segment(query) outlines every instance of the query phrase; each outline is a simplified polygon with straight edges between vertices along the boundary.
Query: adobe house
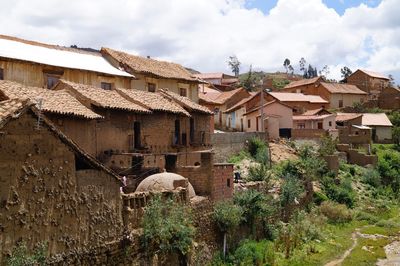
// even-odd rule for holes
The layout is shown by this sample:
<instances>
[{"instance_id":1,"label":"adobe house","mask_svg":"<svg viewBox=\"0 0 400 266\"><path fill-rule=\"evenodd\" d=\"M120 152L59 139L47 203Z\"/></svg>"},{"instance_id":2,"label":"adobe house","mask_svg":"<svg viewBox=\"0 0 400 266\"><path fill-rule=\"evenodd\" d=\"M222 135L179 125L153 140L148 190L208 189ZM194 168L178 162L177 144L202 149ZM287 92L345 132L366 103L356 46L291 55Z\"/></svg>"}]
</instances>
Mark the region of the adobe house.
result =
<instances>
[{"instance_id":1,"label":"adobe house","mask_svg":"<svg viewBox=\"0 0 400 266\"><path fill-rule=\"evenodd\" d=\"M7 80L19 82L27 86L39 87L51 89L56 84L59 79L105 88L111 88L115 87L130 88L130 84L134 76L115 67L102 57L101 53L97 52L46 44L3 35L0 35L0 80Z\"/></svg>"},{"instance_id":2,"label":"adobe house","mask_svg":"<svg viewBox=\"0 0 400 266\"><path fill-rule=\"evenodd\" d=\"M225 111L233 106L242 100L251 96L250 92L243 88L239 88L228 91L219 91L215 89L201 85L199 91L199 103L206 107L214 112L214 124L216 128L221 129L227 129L231 128L235 123L235 118L228 119Z\"/></svg>"},{"instance_id":3,"label":"adobe house","mask_svg":"<svg viewBox=\"0 0 400 266\"><path fill-rule=\"evenodd\" d=\"M368 94L360 89L355 85L339 83L330 83L321 81L309 86L302 87L301 92L306 95L318 95L325 100L329 102L328 108L339 108L351 106L355 103L360 102L366 102ZM288 92L295 92L299 89L295 88L287 88L283 89Z\"/></svg>"},{"instance_id":4,"label":"adobe house","mask_svg":"<svg viewBox=\"0 0 400 266\"><path fill-rule=\"evenodd\" d=\"M65 135L58 130L31 102L12 99L0 102L0 144L2 151L0 158L0 225L1 230L0 241L0 263L5 264L5 255L9 253L20 240L24 241L30 251L37 244L47 242L49 255L53 255L74 250L82 250L95 246L104 246L111 242L121 240L123 233L122 204L120 193L121 181L117 175L97 162L94 158L87 154Z\"/></svg>"},{"instance_id":5,"label":"adobe house","mask_svg":"<svg viewBox=\"0 0 400 266\"><path fill-rule=\"evenodd\" d=\"M263 106L264 120L264 129L262 129L261 116L261 107L259 106L247 111L244 115L246 119L245 126L245 132L268 132L269 139L276 139L280 137L290 137L293 124L293 112L291 107L275 100L268 102Z\"/></svg>"},{"instance_id":6,"label":"adobe house","mask_svg":"<svg viewBox=\"0 0 400 266\"><path fill-rule=\"evenodd\" d=\"M375 72L371 71L358 69L358 70L351 74L346 80L347 84L351 84L356 86L363 91L371 95L375 98L381 93L384 88L388 87L390 83L390 79L386 76L380 73Z\"/></svg>"},{"instance_id":7,"label":"adobe house","mask_svg":"<svg viewBox=\"0 0 400 266\"><path fill-rule=\"evenodd\" d=\"M67 91L65 90L59 90L57 91L34 87L29 87L16 82L2 80L0 83L0 91L1 93L0 100L4 100L12 98L23 99L29 99L38 104L38 107L42 113L52 121L60 130L92 156L96 156L97 152L96 147L96 134L95 129L98 120L103 119L103 116L94 112L82 104Z\"/></svg>"},{"instance_id":8,"label":"adobe house","mask_svg":"<svg viewBox=\"0 0 400 266\"><path fill-rule=\"evenodd\" d=\"M400 89L395 87L387 86L389 87L384 87L378 97L378 104L379 108L384 109L392 109L392 110L396 109L400 109Z\"/></svg>"},{"instance_id":9,"label":"adobe house","mask_svg":"<svg viewBox=\"0 0 400 266\"><path fill-rule=\"evenodd\" d=\"M322 136L330 134L335 136L334 132L336 132L336 127L335 120L336 114L315 114L311 115L307 114L302 114L304 115L293 116L293 121L292 138L318 138Z\"/></svg>"},{"instance_id":10,"label":"adobe house","mask_svg":"<svg viewBox=\"0 0 400 266\"><path fill-rule=\"evenodd\" d=\"M211 84L221 91L226 91L231 90L235 87L232 86L238 85L239 80L236 76L230 75L223 73L201 73L192 75L206 82Z\"/></svg>"},{"instance_id":11,"label":"adobe house","mask_svg":"<svg viewBox=\"0 0 400 266\"><path fill-rule=\"evenodd\" d=\"M318 95L306 95L302 93L278 92L267 92L267 100L270 101L276 100L293 108L293 113L296 115L301 114L308 110L312 110L320 108L328 108L329 102Z\"/></svg>"},{"instance_id":12,"label":"adobe house","mask_svg":"<svg viewBox=\"0 0 400 266\"><path fill-rule=\"evenodd\" d=\"M322 76L316 77L309 79L303 79L291 82L283 88L283 92L303 93L307 94L306 92L310 89L311 89L319 85L319 83L324 81L322 77L320 77Z\"/></svg>"},{"instance_id":13,"label":"adobe house","mask_svg":"<svg viewBox=\"0 0 400 266\"><path fill-rule=\"evenodd\" d=\"M147 57L142 57L103 47L100 51L106 59L117 68L121 68L135 76L137 78L133 80L132 79L131 88L151 92L155 92L163 88L167 88L172 91L182 96L188 97L188 98L197 103L198 101L198 88L199 80L181 65L175 63L157 60Z\"/></svg>"}]
</instances>

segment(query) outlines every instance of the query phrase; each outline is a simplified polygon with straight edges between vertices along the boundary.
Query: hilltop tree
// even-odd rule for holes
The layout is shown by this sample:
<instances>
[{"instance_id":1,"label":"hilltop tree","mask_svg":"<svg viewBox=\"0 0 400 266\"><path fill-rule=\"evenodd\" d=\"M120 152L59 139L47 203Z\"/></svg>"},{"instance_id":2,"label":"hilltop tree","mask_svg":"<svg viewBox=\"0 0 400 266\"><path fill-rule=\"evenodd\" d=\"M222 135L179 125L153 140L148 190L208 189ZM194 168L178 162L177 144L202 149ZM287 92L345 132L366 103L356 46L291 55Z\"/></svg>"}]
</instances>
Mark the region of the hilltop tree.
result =
<instances>
[{"instance_id":1,"label":"hilltop tree","mask_svg":"<svg viewBox=\"0 0 400 266\"><path fill-rule=\"evenodd\" d=\"M229 57L228 64L235 76L237 77L239 76L240 66L241 62L238 59L236 55L233 55Z\"/></svg>"},{"instance_id":2,"label":"hilltop tree","mask_svg":"<svg viewBox=\"0 0 400 266\"><path fill-rule=\"evenodd\" d=\"M318 76L318 72L316 68L317 67L313 67L310 63L308 66L307 72L306 70L303 76L304 78L308 79L313 78Z\"/></svg>"},{"instance_id":3,"label":"hilltop tree","mask_svg":"<svg viewBox=\"0 0 400 266\"><path fill-rule=\"evenodd\" d=\"M252 67L252 65L250 65L249 71L247 75L247 77L244 81L242 85L245 89L250 90L255 86L255 78L253 74Z\"/></svg>"},{"instance_id":4,"label":"hilltop tree","mask_svg":"<svg viewBox=\"0 0 400 266\"><path fill-rule=\"evenodd\" d=\"M299 62L300 70L302 73L303 71L303 76L305 75L306 71L306 60L302 57Z\"/></svg>"},{"instance_id":5,"label":"hilltop tree","mask_svg":"<svg viewBox=\"0 0 400 266\"><path fill-rule=\"evenodd\" d=\"M341 71L341 75L343 79L346 79L353 73L351 69L346 66L342 68L341 67L340 73Z\"/></svg>"},{"instance_id":6,"label":"hilltop tree","mask_svg":"<svg viewBox=\"0 0 400 266\"><path fill-rule=\"evenodd\" d=\"M289 67L291 62L290 61L287 57L284 61L283 65L285 68L286 69L286 73L288 73Z\"/></svg>"},{"instance_id":7,"label":"hilltop tree","mask_svg":"<svg viewBox=\"0 0 400 266\"><path fill-rule=\"evenodd\" d=\"M389 86L394 87L395 87L395 84L393 75L389 74L388 76L389 80Z\"/></svg>"},{"instance_id":8,"label":"hilltop tree","mask_svg":"<svg viewBox=\"0 0 400 266\"><path fill-rule=\"evenodd\" d=\"M330 72L329 66L327 65L325 65L322 70L319 71L319 74L325 78L327 77L327 76Z\"/></svg>"},{"instance_id":9,"label":"hilltop tree","mask_svg":"<svg viewBox=\"0 0 400 266\"><path fill-rule=\"evenodd\" d=\"M293 75L294 73L294 69L292 65L289 65L288 69L289 69L290 74Z\"/></svg>"}]
</instances>

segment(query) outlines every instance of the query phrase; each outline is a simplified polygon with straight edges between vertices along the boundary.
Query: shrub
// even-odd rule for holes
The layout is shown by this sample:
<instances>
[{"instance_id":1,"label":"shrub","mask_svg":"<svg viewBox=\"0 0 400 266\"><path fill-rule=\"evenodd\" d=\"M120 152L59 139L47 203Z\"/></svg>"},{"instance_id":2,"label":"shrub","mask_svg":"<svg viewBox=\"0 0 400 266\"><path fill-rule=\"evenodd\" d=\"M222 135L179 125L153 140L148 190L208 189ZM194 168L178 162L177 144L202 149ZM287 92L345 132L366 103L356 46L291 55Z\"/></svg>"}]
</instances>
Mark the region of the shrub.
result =
<instances>
[{"instance_id":1,"label":"shrub","mask_svg":"<svg viewBox=\"0 0 400 266\"><path fill-rule=\"evenodd\" d=\"M284 222L289 220L293 210L293 208L296 204L296 201L299 201L299 197L304 191L303 185L301 183L297 178L292 176L288 176L285 180L281 187L280 202L282 213L283 218Z\"/></svg>"},{"instance_id":2,"label":"shrub","mask_svg":"<svg viewBox=\"0 0 400 266\"><path fill-rule=\"evenodd\" d=\"M239 225L243 218L243 209L239 206L235 205L231 202L227 201L223 201L216 204L214 208L213 217L217 224L221 232L226 232L229 230L234 228Z\"/></svg>"},{"instance_id":3,"label":"shrub","mask_svg":"<svg viewBox=\"0 0 400 266\"><path fill-rule=\"evenodd\" d=\"M374 215L363 211L356 212L355 219L361 221L366 221L370 223L375 223L379 221L379 218Z\"/></svg>"},{"instance_id":4,"label":"shrub","mask_svg":"<svg viewBox=\"0 0 400 266\"><path fill-rule=\"evenodd\" d=\"M256 164L258 165L253 165L249 167L248 178L251 181L264 181L264 180L268 182L270 177L270 173L268 172L268 168L266 165L262 164Z\"/></svg>"},{"instance_id":5,"label":"shrub","mask_svg":"<svg viewBox=\"0 0 400 266\"><path fill-rule=\"evenodd\" d=\"M352 187L351 182L351 176L345 176L343 180L341 180L339 184L335 183L334 179L326 176L322 180L322 184L327 197L331 200L335 201L342 204L346 204L350 209L354 206L355 198L355 193Z\"/></svg>"},{"instance_id":6,"label":"shrub","mask_svg":"<svg viewBox=\"0 0 400 266\"><path fill-rule=\"evenodd\" d=\"M326 201L321 204L320 209L321 213L328 218L328 221L332 223L343 223L350 222L352 219L352 215L351 211L347 208L347 206L343 204L339 204L331 201Z\"/></svg>"},{"instance_id":7,"label":"shrub","mask_svg":"<svg viewBox=\"0 0 400 266\"><path fill-rule=\"evenodd\" d=\"M251 156L250 155L247 150L243 150L239 152L239 153L232 156L228 159L229 164L230 163L237 164L241 162L243 160Z\"/></svg>"},{"instance_id":8,"label":"shrub","mask_svg":"<svg viewBox=\"0 0 400 266\"><path fill-rule=\"evenodd\" d=\"M385 150L380 153L379 152L377 169L382 177L382 182L384 185L391 186L394 192L400 192L400 153L396 151L392 150Z\"/></svg>"},{"instance_id":9,"label":"shrub","mask_svg":"<svg viewBox=\"0 0 400 266\"><path fill-rule=\"evenodd\" d=\"M329 135L322 138L321 137L321 142L319 150L319 154L322 156L333 155L336 151L336 146L338 142L338 140L336 139L334 139Z\"/></svg>"},{"instance_id":10,"label":"shrub","mask_svg":"<svg viewBox=\"0 0 400 266\"><path fill-rule=\"evenodd\" d=\"M258 151L262 149L266 149L267 147L265 141L257 137L254 137L250 139L248 143L248 150L251 156L255 158L256 155Z\"/></svg>"},{"instance_id":11,"label":"shrub","mask_svg":"<svg viewBox=\"0 0 400 266\"><path fill-rule=\"evenodd\" d=\"M255 158L255 159L258 163L268 166L266 165L270 165L269 151L267 147L263 148L259 148L257 151Z\"/></svg>"},{"instance_id":12,"label":"shrub","mask_svg":"<svg viewBox=\"0 0 400 266\"><path fill-rule=\"evenodd\" d=\"M236 250L234 254L234 258L235 265L275 265L275 259L274 248L272 243L267 241L256 242L247 240L247 241L242 242L240 246Z\"/></svg>"},{"instance_id":13,"label":"shrub","mask_svg":"<svg viewBox=\"0 0 400 266\"><path fill-rule=\"evenodd\" d=\"M362 179L363 182L370 185L371 186L377 188L381 185L381 177L378 171L374 169L366 169L363 174Z\"/></svg>"},{"instance_id":14,"label":"shrub","mask_svg":"<svg viewBox=\"0 0 400 266\"><path fill-rule=\"evenodd\" d=\"M400 225L397 223L393 221L389 220L381 220L375 224L380 227L391 228L399 227Z\"/></svg>"},{"instance_id":15,"label":"shrub","mask_svg":"<svg viewBox=\"0 0 400 266\"><path fill-rule=\"evenodd\" d=\"M143 230L142 241L142 245L150 254L159 252L163 253L176 252L180 255L180 259L185 259L185 256L190 250L195 232L194 228L192 224L191 216L187 207L177 203L170 199L162 200L160 196L155 196L145 208L142 224Z\"/></svg>"},{"instance_id":16,"label":"shrub","mask_svg":"<svg viewBox=\"0 0 400 266\"><path fill-rule=\"evenodd\" d=\"M329 199L324 193L317 191L315 191L313 197L314 202L318 205L319 205L323 202L329 200Z\"/></svg>"},{"instance_id":17,"label":"shrub","mask_svg":"<svg viewBox=\"0 0 400 266\"><path fill-rule=\"evenodd\" d=\"M12 254L8 259L7 261L7 265L12 266L36 265L45 265L47 250L47 243L39 243L35 249L34 250L32 255L30 255L26 246L25 242L21 242L13 249Z\"/></svg>"}]
</instances>

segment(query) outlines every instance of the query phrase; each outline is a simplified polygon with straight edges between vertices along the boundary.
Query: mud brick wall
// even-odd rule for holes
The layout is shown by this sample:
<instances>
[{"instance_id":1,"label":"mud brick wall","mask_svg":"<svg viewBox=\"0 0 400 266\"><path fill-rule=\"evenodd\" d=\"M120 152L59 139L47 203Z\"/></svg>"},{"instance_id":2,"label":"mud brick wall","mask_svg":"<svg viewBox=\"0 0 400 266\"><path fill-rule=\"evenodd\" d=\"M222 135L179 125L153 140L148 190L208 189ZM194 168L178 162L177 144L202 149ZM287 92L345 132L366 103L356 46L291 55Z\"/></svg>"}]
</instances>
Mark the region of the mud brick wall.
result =
<instances>
[{"instance_id":1,"label":"mud brick wall","mask_svg":"<svg viewBox=\"0 0 400 266\"><path fill-rule=\"evenodd\" d=\"M12 120L1 130L0 139L1 155L0 160L0 264L4 262L4 255L8 254L18 240L24 240L30 250L36 243L47 242L49 253L54 254L60 253L73 249L100 245L121 238L122 232L122 204L119 189L119 181L113 176L105 172L94 169L82 169L77 171L75 162L76 158L75 152L68 146L53 132L43 125L39 130L34 129L38 120L29 112L22 115L16 120Z\"/></svg>"},{"instance_id":2,"label":"mud brick wall","mask_svg":"<svg viewBox=\"0 0 400 266\"><path fill-rule=\"evenodd\" d=\"M218 201L232 198L234 189L233 178L233 164L214 164L213 169L213 179L211 191L211 199L214 201Z\"/></svg>"},{"instance_id":3,"label":"mud brick wall","mask_svg":"<svg viewBox=\"0 0 400 266\"><path fill-rule=\"evenodd\" d=\"M215 133L211 134L211 143L214 149L215 154L214 157L216 163L222 163L226 162L232 155L236 154L242 150L246 148L246 141L247 141L254 137L258 137L262 139L267 139L267 133L257 132L233 132L229 133Z\"/></svg>"}]
</instances>

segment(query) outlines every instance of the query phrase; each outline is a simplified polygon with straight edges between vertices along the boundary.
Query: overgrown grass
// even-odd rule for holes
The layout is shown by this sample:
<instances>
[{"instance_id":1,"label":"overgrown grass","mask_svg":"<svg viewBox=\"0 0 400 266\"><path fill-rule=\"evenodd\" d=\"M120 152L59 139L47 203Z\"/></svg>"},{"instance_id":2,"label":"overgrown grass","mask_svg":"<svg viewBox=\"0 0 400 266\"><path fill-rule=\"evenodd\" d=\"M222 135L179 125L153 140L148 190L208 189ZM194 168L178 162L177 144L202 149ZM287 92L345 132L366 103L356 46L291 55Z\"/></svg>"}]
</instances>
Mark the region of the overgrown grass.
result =
<instances>
[{"instance_id":1,"label":"overgrown grass","mask_svg":"<svg viewBox=\"0 0 400 266\"><path fill-rule=\"evenodd\" d=\"M232 156L228 159L229 164L230 163L237 164L244 160L245 159L251 158L250 157L250 155L248 151L244 150L240 151L239 153Z\"/></svg>"},{"instance_id":2,"label":"overgrown grass","mask_svg":"<svg viewBox=\"0 0 400 266\"><path fill-rule=\"evenodd\" d=\"M384 249L384 245L385 246L390 243L390 240L386 238L371 239L359 238L357 245L353 250L348 257L346 257L341 266L353 266L358 265L356 266L369 265L375 265L375 264L379 258L384 258L386 257Z\"/></svg>"}]
</instances>

